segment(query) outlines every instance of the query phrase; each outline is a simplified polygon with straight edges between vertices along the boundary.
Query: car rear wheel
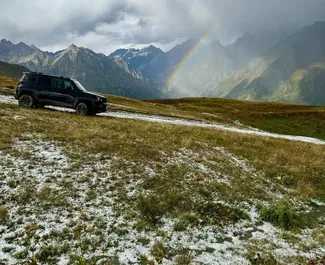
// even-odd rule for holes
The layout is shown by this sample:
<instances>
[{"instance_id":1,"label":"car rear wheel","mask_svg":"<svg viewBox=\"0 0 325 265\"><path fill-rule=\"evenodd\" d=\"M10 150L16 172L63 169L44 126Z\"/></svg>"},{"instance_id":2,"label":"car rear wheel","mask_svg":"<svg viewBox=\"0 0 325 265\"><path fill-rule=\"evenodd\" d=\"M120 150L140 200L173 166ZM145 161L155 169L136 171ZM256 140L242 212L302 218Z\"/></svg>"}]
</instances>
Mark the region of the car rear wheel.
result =
<instances>
[{"instance_id":1,"label":"car rear wheel","mask_svg":"<svg viewBox=\"0 0 325 265\"><path fill-rule=\"evenodd\" d=\"M88 115L89 111L89 110L88 106L84 103L79 103L76 108L76 113L80 115Z\"/></svg>"},{"instance_id":2,"label":"car rear wheel","mask_svg":"<svg viewBox=\"0 0 325 265\"><path fill-rule=\"evenodd\" d=\"M29 108L33 107L34 103L34 100L32 96L30 95L22 95L19 99L18 101L20 106L22 107Z\"/></svg>"}]
</instances>

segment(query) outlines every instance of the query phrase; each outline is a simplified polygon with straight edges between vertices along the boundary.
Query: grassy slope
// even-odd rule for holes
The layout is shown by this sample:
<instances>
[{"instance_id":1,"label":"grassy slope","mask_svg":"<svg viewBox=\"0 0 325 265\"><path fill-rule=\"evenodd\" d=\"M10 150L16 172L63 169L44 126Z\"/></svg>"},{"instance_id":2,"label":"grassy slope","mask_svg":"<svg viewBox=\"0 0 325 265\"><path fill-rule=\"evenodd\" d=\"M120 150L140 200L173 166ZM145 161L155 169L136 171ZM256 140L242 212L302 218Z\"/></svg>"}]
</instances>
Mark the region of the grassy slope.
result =
<instances>
[{"instance_id":1,"label":"grassy slope","mask_svg":"<svg viewBox=\"0 0 325 265\"><path fill-rule=\"evenodd\" d=\"M205 231L213 231L215 237L223 230L242 223L257 232L261 223L249 219L247 205L259 209L260 205L267 205L283 196L302 206L301 211L308 204L310 208L307 225L312 226L316 235L322 233L323 223L316 218L318 209L309 199L325 200L324 158L325 147L278 139L264 138L206 129L145 122L102 117L81 117L74 114L47 110L26 110L12 105L0 104L0 153L4 158L0 165L10 169L8 174L0 175L0 180L6 191L0 195L2 214L0 222L6 227L11 234L7 240L23 246L24 251L19 253L9 249L21 261L32 258L39 264L57 264L49 261L70 253L70 261L84 260L82 264L95 264L95 261L87 261L87 257L113 249L124 252L126 245L120 244L129 233L136 233L137 244L150 249L150 253L135 264L152 264L152 259L159 263L163 258L170 259L176 255L183 255L185 260L216 251L212 248L187 252L187 242L179 241L177 247L170 242L172 234L184 235L196 227L203 232L198 237L205 238ZM323 243L324 237L316 237L310 246L309 240L299 241L300 225L295 222L296 214L292 204L282 203L269 209L264 207L260 217L273 222L281 227L293 226L294 230L279 232L279 236L303 253L317 249ZM254 239L248 235L241 237L247 251L241 255L251 260L259 252L263 258L256 264L271 264L273 244L265 246L267 241ZM55 160L47 164L37 156L43 148L51 154L53 147L46 147L46 143L55 144L64 149L64 153L72 162L62 174L60 163ZM284 260L282 264L290 262L306 263L307 259L298 255ZM49 217L55 225L48 236L42 232ZM30 243L38 236L41 248L33 252L29 251ZM229 238L221 233L221 237L210 241L229 244ZM173 220L172 232L163 226L164 220ZM278 211L288 213L283 220L276 217ZM19 238L23 223L26 230L24 240ZM114 212L113 219L107 217L110 211L100 211L108 207ZM26 149L22 148L25 140L34 142ZM225 253L239 253L229 248ZM32 176L39 172L44 172L38 178ZM72 219L67 225L60 221ZM32 149L43 143L42 149ZM56 171L47 172L49 166ZM115 223L124 219L124 224ZM146 231L142 235L135 231ZM118 240L111 240L117 235ZM78 215L77 221L72 220ZM7 160L12 162L3 164ZM81 255L79 250L82 245Z\"/></svg>"},{"instance_id":2,"label":"grassy slope","mask_svg":"<svg viewBox=\"0 0 325 265\"><path fill-rule=\"evenodd\" d=\"M216 121L226 122L233 121L238 121L243 124L267 131L286 134L309 136L318 138L325 139L325 107L313 106L295 105L267 102L254 102L225 99L205 98L200 98L196 99L183 99L163 100L149 101L161 105L165 105L173 108L174 112L181 111L190 114L194 117Z\"/></svg>"},{"instance_id":3,"label":"grassy slope","mask_svg":"<svg viewBox=\"0 0 325 265\"><path fill-rule=\"evenodd\" d=\"M163 151L170 152L182 147L190 148L194 150L201 145L197 143L226 147L235 154L246 158L258 168L266 172L268 176L273 177L279 174L284 174L292 177L290 187L294 187L297 191L304 188L302 179L314 187L312 196L318 195L325 199L325 184L316 181L324 170L323 155L325 150L325 146L318 146L299 142L264 138L219 131L213 129L197 128L150 123L130 120L128 121L104 117L80 117L76 115L52 111L34 110L26 110L18 107L1 104L2 113L1 120L0 148L4 149L12 144L14 139L24 134L33 133L42 134L47 139L63 141L67 143L84 143L84 148L94 153L105 152L112 154L118 154L130 159L159 160L159 153ZM16 121L12 114L23 115L25 119ZM138 148L140 142L143 148ZM315 179L315 181L307 181ZM305 195L297 193L301 196Z\"/></svg>"},{"instance_id":4,"label":"grassy slope","mask_svg":"<svg viewBox=\"0 0 325 265\"><path fill-rule=\"evenodd\" d=\"M16 91L14 89L16 88L18 81L18 79L10 77L4 76L0 76L0 92L6 94L12 94Z\"/></svg>"},{"instance_id":5,"label":"grassy slope","mask_svg":"<svg viewBox=\"0 0 325 265\"><path fill-rule=\"evenodd\" d=\"M29 69L20 65L15 64L11 64L3 62L0 61L0 76L8 76L16 78L20 78L21 77L23 72L29 71Z\"/></svg>"},{"instance_id":6,"label":"grassy slope","mask_svg":"<svg viewBox=\"0 0 325 265\"><path fill-rule=\"evenodd\" d=\"M106 95L109 102L114 103L110 107L112 109L138 112L152 114L156 114L194 119L215 122L219 122L233 125L238 121L245 125L271 132L286 134L299 135L325 139L325 107L319 106L296 105L270 102L255 102L213 98L197 98L181 99L141 101L133 99L110 95ZM0 77L0 92L11 93L15 92L11 89L2 87L11 85L15 86L18 80L12 78Z\"/></svg>"},{"instance_id":7,"label":"grassy slope","mask_svg":"<svg viewBox=\"0 0 325 265\"><path fill-rule=\"evenodd\" d=\"M220 254L213 247L216 242L230 245L221 256L236 256L252 261L258 252L261 256L256 264L274 264L274 247L277 243L267 239L255 239L248 233L240 236L240 244L236 245L225 231L232 230L233 225L260 233L262 220L269 221L281 229L269 238L274 236L302 253L307 251L315 253L325 241L323 224L320 218L322 209L310 200L325 200L324 159L325 147L305 143L244 135L207 129L102 117L82 117L69 113L34 109L26 110L13 105L0 104L0 166L6 174L0 174L1 185L6 191L0 195L0 223L5 229L0 230L0 236L8 245L0 250L22 263L31 262L35 264L56 264L61 256L67 257L71 264L95 264L97 259L104 258L111 264L126 264L117 260L114 255L134 250L133 241L147 251L142 256L135 252L139 264L154 264L153 259L158 263L165 259L174 260L174 264L190 264L190 261L201 256L213 258ZM114 109L183 117L232 124L237 120L245 124L271 131L324 138L324 108L273 103L259 103L221 99L190 99L143 101L107 95ZM307 259L300 254L294 257L284 257L276 264L307 263ZM212 239L205 239L207 249L187 249L206 237L207 231L213 234ZM65 166L55 159L62 157L56 148L61 148L70 162ZM17 79L0 78L0 86L16 85ZM39 242L39 247L35 252L30 250L35 239ZM250 219L249 214L253 209L258 216L257 220ZM13 93L13 89L1 88L2 93ZM38 157L43 151L51 157ZM307 226L312 227L311 233L303 229ZM165 221L172 226L166 230ZM188 233L194 233L188 242ZM107 257L108 249L113 256ZM219 262L218 258L209 264ZM286 199L278 201L279 196ZM48 234L44 233L45 226Z\"/></svg>"}]
</instances>

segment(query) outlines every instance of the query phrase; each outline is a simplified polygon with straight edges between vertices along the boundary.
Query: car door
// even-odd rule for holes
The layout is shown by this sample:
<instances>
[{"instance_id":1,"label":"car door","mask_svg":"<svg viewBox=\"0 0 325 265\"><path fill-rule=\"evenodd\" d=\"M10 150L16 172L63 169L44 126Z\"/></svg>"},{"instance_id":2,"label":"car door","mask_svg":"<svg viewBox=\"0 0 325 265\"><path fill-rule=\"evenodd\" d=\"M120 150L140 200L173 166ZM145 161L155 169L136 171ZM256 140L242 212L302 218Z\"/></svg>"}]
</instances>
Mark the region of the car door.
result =
<instances>
[{"instance_id":1,"label":"car door","mask_svg":"<svg viewBox=\"0 0 325 265\"><path fill-rule=\"evenodd\" d=\"M56 77L52 77L51 84L51 85L54 90L54 91L51 95L52 100L56 102L56 105L64 107L73 107L74 100L73 93L73 86L71 81L67 79Z\"/></svg>"},{"instance_id":2,"label":"car door","mask_svg":"<svg viewBox=\"0 0 325 265\"><path fill-rule=\"evenodd\" d=\"M51 85L51 76L41 75L40 75L38 79L37 86L38 94L38 98L41 103L49 103L51 100L51 95L54 91Z\"/></svg>"}]
</instances>

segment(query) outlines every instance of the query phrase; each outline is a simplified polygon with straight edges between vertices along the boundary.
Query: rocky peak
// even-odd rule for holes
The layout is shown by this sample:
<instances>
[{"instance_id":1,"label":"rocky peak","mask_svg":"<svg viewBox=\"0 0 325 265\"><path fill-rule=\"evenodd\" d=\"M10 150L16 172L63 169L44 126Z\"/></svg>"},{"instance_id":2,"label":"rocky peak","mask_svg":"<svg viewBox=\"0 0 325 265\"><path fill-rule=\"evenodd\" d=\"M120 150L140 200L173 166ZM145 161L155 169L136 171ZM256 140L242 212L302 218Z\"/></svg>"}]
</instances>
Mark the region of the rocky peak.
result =
<instances>
[{"instance_id":1,"label":"rocky peak","mask_svg":"<svg viewBox=\"0 0 325 265\"><path fill-rule=\"evenodd\" d=\"M71 44L67 49L68 50L77 50L78 48L75 44Z\"/></svg>"},{"instance_id":2,"label":"rocky peak","mask_svg":"<svg viewBox=\"0 0 325 265\"><path fill-rule=\"evenodd\" d=\"M162 51L160 49L152 45L148 46L150 47L145 48L145 50L152 51Z\"/></svg>"},{"instance_id":3,"label":"rocky peak","mask_svg":"<svg viewBox=\"0 0 325 265\"><path fill-rule=\"evenodd\" d=\"M31 48L36 51L40 51L40 49L36 46L33 44L31 44L30 47Z\"/></svg>"},{"instance_id":4,"label":"rocky peak","mask_svg":"<svg viewBox=\"0 0 325 265\"><path fill-rule=\"evenodd\" d=\"M5 39L2 39L0 42L0 44L8 46L13 46L14 44L12 42Z\"/></svg>"},{"instance_id":5,"label":"rocky peak","mask_svg":"<svg viewBox=\"0 0 325 265\"><path fill-rule=\"evenodd\" d=\"M224 47L220 42L220 40L216 40L210 44L211 47L219 49L225 49L225 45Z\"/></svg>"}]
</instances>

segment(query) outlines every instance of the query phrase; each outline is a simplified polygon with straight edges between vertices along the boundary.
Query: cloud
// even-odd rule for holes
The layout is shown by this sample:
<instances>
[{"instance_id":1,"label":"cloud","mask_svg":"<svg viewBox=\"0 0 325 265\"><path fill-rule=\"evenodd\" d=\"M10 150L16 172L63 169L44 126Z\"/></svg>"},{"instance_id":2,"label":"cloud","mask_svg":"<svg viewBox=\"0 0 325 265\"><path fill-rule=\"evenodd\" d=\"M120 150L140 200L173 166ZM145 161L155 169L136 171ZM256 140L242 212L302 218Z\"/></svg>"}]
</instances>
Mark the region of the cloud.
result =
<instances>
[{"instance_id":1,"label":"cloud","mask_svg":"<svg viewBox=\"0 0 325 265\"><path fill-rule=\"evenodd\" d=\"M18 0L0 0L0 13L1 37L9 39L15 42L22 41L29 43L33 43L39 47L52 50L64 48L73 42L78 45L88 47L98 52L109 52L118 47L129 47L134 46L139 47L154 43L162 47L169 47L171 43L188 38L199 38L207 32L209 32L211 40L219 38L224 41L230 40L247 32L256 32L270 30L301 27L319 20L325 21L325 0L187 0L55 0L36 0L32 1Z\"/></svg>"}]
</instances>

